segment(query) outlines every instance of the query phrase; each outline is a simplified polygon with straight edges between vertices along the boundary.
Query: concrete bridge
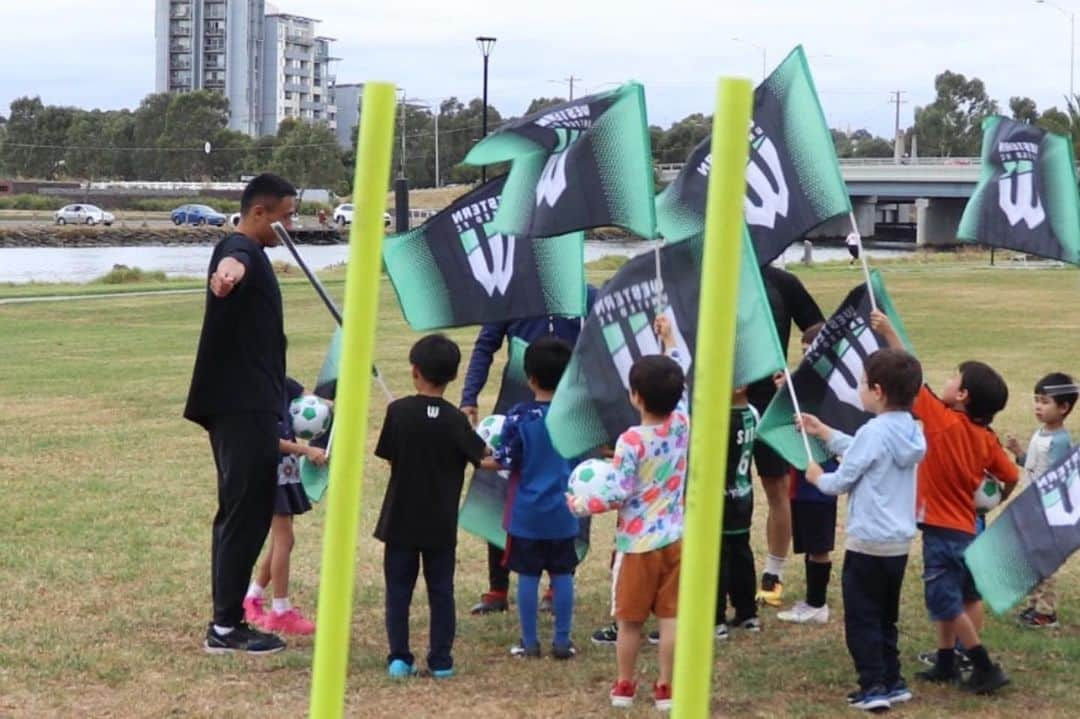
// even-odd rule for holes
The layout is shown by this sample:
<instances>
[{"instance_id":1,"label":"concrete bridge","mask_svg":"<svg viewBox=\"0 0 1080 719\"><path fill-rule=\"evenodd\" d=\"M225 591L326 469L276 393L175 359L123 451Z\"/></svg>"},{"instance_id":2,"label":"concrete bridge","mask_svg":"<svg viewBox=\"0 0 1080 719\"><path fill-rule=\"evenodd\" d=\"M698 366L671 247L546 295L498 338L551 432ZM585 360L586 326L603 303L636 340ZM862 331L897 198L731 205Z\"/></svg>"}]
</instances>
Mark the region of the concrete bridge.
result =
<instances>
[{"instance_id":1,"label":"concrete bridge","mask_svg":"<svg viewBox=\"0 0 1080 719\"><path fill-rule=\"evenodd\" d=\"M899 165L892 158L840 159L842 175L848 188L860 234L868 238L878 234L879 225L889 228L914 225L916 244L921 245L951 244L956 242L956 233L963 210L975 187L981 172L981 158L922 158L906 159ZM850 221L847 217L835 219L816 229L809 237L844 237L850 230ZM657 165L661 182L671 182L682 168L682 163Z\"/></svg>"}]
</instances>

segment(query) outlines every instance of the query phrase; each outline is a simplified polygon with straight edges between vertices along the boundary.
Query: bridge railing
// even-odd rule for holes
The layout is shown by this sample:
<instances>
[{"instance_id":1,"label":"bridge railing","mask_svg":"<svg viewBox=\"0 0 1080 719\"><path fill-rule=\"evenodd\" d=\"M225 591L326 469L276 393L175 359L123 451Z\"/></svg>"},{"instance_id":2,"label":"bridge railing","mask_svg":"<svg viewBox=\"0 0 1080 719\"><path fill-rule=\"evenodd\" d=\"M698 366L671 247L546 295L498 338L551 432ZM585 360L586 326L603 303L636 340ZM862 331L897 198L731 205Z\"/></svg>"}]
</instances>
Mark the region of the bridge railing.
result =
<instances>
[{"instance_id":1,"label":"bridge railing","mask_svg":"<svg viewBox=\"0 0 1080 719\"><path fill-rule=\"evenodd\" d=\"M895 165L906 166L981 166L981 157L919 157L917 158L904 158L898 163L892 158L844 158L838 160L841 166L891 166ZM659 163L654 166L658 172L664 175L676 174L681 171L685 163Z\"/></svg>"}]
</instances>

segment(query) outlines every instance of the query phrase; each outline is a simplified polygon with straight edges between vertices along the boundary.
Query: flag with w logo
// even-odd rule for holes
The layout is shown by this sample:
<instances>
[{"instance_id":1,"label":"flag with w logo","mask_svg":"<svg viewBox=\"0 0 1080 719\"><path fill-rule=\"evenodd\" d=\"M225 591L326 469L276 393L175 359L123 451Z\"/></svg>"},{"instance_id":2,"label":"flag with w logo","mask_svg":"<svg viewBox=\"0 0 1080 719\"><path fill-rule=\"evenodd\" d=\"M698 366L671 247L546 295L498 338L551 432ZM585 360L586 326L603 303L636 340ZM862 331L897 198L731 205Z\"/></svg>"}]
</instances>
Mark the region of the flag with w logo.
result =
<instances>
[{"instance_id":1,"label":"flag with w logo","mask_svg":"<svg viewBox=\"0 0 1080 719\"><path fill-rule=\"evenodd\" d=\"M1071 454L1025 488L967 549L964 558L983 597L996 613L1002 614L1025 597L1037 584L1053 575L1080 546L1080 447L1076 447Z\"/></svg>"},{"instance_id":2,"label":"flag with w logo","mask_svg":"<svg viewBox=\"0 0 1080 719\"><path fill-rule=\"evenodd\" d=\"M580 316L585 313L584 234L579 232L557 237L527 239L493 230L493 223L507 179L503 175L461 197L418 228L385 238L383 254L385 265L407 321L413 330L421 331L548 315Z\"/></svg>"},{"instance_id":3,"label":"flag with w logo","mask_svg":"<svg viewBox=\"0 0 1080 719\"><path fill-rule=\"evenodd\" d=\"M959 240L1010 249L1080 265L1080 198L1078 194L1072 141L1030 125L995 115L983 121L982 175L964 211L957 234Z\"/></svg>"},{"instance_id":4,"label":"flag with w logo","mask_svg":"<svg viewBox=\"0 0 1080 719\"><path fill-rule=\"evenodd\" d=\"M628 398L628 374L633 363L642 356L663 353L652 326L658 311L664 312L671 322L678 345L684 357L692 357L696 347L702 243L699 236L690 241L665 245L660 251L663 286L659 300L654 253L642 254L628 261L602 289L585 324L557 390L547 418L547 426L556 450L565 457L578 457L605 443L614 443L620 433L640 420ZM785 366L762 278L744 232L739 292L735 357L735 384L744 385L767 376ZM692 376L687 380L692 390Z\"/></svg>"},{"instance_id":5,"label":"flag with w logo","mask_svg":"<svg viewBox=\"0 0 1080 719\"><path fill-rule=\"evenodd\" d=\"M861 284L850 292L833 315L829 318L792 376L793 387L802 411L818 416L826 424L851 435L873 416L863 408L858 389L866 359L877 350L887 346L884 340L870 329L871 306L866 284ZM757 438L771 446L792 465L800 469L806 469L807 461L803 439L794 424L795 409L788 390L778 390L759 423ZM875 269L871 274L871 282L878 308L887 315L906 346L911 347L902 322L886 291L881 275ZM817 462L822 463L829 457L823 443L810 437L811 449Z\"/></svg>"},{"instance_id":6,"label":"flag with w logo","mask_svg":"<svg viewBox=\"0 0 1080 719\"><path fill-rule=\"evenodd\" d=\"M781 254L787 246L828 219L851 212L850 199L840 171L833 142L820 105L802 47L798 46L755 91L753 118L749 134L750 152L746 175L745 217L759 263L767 264ZM660 234L669 241L681 240L703 232L705 224L706 191L711 164L710 140L706 139L693 150L679 175L656 199L657 224Z\"/></svg>"},{"instance_id":7,"label":"flag with w logo","mask_svg":"<svg viewBox=\"0 0 1080 719\"><path fill-rule=\"evenodd\" d=\"M646 239L655 236L653 168L642 85L632 82L614 90L570 101L507 123L471 149L464 163L479 166L511 161L512 165L493 227L497 231L520 237L547 237L600 226L620 226Z\"/></svg>"}]
</instances>

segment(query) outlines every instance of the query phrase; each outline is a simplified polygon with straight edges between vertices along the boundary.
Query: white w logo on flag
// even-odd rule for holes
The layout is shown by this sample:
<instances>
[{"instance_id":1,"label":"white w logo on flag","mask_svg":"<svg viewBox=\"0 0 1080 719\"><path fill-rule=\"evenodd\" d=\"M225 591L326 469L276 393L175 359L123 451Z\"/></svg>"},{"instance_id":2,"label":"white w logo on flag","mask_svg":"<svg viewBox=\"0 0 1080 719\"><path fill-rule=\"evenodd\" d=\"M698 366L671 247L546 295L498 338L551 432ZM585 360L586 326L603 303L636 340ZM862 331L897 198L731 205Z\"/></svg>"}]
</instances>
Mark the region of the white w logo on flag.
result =
<instances>
[{"instance_id":1,"label":"white w logo on flag","mask_svg":"<svg viewBox=\"0 0 1080 719\"><path fill-rule=\"evenodd\" d=\"M565 150L549 157L542 172L536 187L536 204L538 208L545 203L553 209L567 186L565 170L566 158Z\"/></svg>"},{"instance_id":2,"label":"white w logo on flag","mask_svg":"<svg viewBox=\"0 0 1080 719\"><path fill-rule=\"evenodd\" d=\"M496 291L505 295L513 275L516 238L512 235L492 234L485 237L492 261L490 266L480 243L476 236L476 230L470 230L462 235L462 240L465 247L470 268L474 277L483 287L489 296L494 297Z\"/></svg>"},{"instance_id":3,"label":"white w logo on flag","mask_svg":"<svg viewBox=\"0 0 1080 719\"><path fill-rule=\"evenodd\" d=\"M636 360L645 356L665 353L652 329L653 323L646 311L632 314L626 321L626 328L619 320L603 327L603 334L613 362L625 388L629 391L629 375L631 367ZM675 337L676 345L683 357L691 358L688 346L679 328L673 311L669 307L663 313L668 317Z\"/></svg>"},{"instance_id":4,"label":"white w logo on flag","mask_svg":"<svg viewBox=\"0 0 1080 719\"><path fill-rule=\"evenodd\" d=\"M837 399L860 410L865 411L857 388L864 371L864 364L867 358L880 348L875 337L861 318L853 318L841 331L842 339L825 337L825 341L833 344L822 352L822 358L828 361L820 365L815 362L814 367L824 378ZM828 328L822 332L824 336Z\"/></svg>"},{"instance_id":5,"label":"white w logo on flag","mask_svg":"<svg viewBox=\"0 0 1080 719\"><path fill-rule=\"evenodd\" d=\"M1036 229L1045 219L1045 213L1038 195L1034 190L1034 173L1030 162L1005 163L1007 173L999 179L999 204L1011 226L1016 226L1022 221L1026 223L1029 229Z\"/></svg>"},{"instance_id":6,"label":"white w logo on flag","mask_svg":"<svg viewBox=\"0 0 1080 719\"><path fill-rule=\"evenodd\" d=\"M751 146L752 152L747 166L746 179L749 186L760 200L760 205L755 203L748 194L744 199L745 218L748 224L774 228L777 216L786 217L789 209L789 190L783 174L778 152L770 139L762 134ZM765 174L767 168L772 179ZM764 162L764 169L760 163Z\"/></svg>"}]
</instances>

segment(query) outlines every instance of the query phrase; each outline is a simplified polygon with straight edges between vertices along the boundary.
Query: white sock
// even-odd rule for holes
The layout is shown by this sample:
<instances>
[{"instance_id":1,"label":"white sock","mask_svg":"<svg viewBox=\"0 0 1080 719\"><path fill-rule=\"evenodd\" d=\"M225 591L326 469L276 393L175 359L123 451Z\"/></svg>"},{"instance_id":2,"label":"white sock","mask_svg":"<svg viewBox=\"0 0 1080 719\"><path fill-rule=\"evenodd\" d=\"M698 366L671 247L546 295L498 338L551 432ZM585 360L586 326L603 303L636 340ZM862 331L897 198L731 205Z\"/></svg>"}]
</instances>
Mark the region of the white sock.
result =
<instances>
[{"instance_id":1,"label":"white sock","mask_svg":"<svg viewBox=\"0 0 1080 719\"><path fill-rule=\"evenodd\" d=\"M234 627L224 627L219 625L213 624L214 632L220 636L226 636L230 634L234 631Z\"/></svg>"},{"instance_id":2,"label":"white sock","mask_svg":"<svg viewBox=\"0 0 1080 719\"><path fill-rule=\"evenodd\" d=\"M265 588L253 580L249 585L246 596L248 598L253 598L260 599L263 597Z\"/></svg>"},{"instance_id":3,"label":"white sock","mask_svg":"<svg viewBox=\"0 0 1080 719\"><path fill-rule=\"evenodd\" d=\"M278 598L276 597L272 599L272 609L274 613L279 614L287 612L291 609L291 604L289 598Z\"/></svg>"},{"instance_id":4,"label":"white sock","mask_svg":"<svg viewBox=\"0 0 1080 719\"><path fill-rule=\"evenodd\" d=\"M786 557L778 557L768 553L765 564L764 573L776 575L781 581L783 577L783 567L786 561Z\"/></svg>"}]
</instances>

